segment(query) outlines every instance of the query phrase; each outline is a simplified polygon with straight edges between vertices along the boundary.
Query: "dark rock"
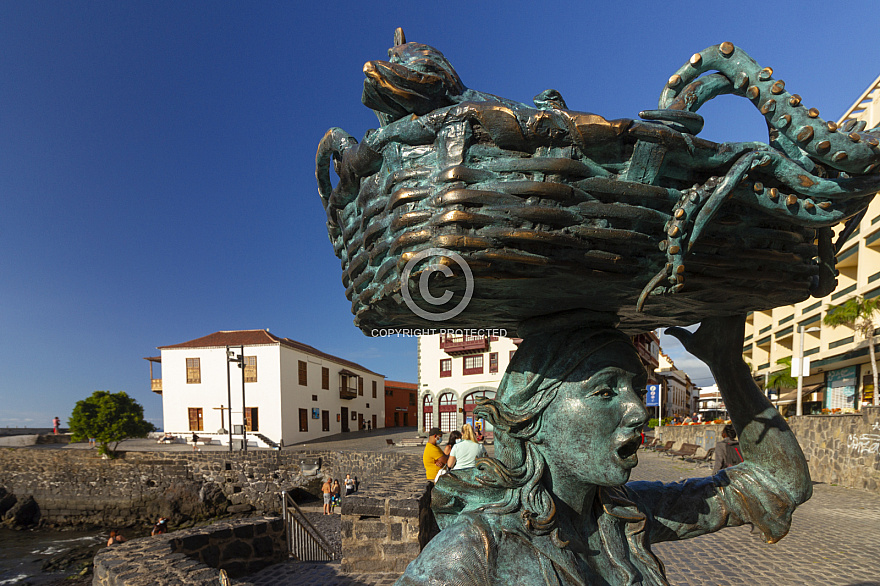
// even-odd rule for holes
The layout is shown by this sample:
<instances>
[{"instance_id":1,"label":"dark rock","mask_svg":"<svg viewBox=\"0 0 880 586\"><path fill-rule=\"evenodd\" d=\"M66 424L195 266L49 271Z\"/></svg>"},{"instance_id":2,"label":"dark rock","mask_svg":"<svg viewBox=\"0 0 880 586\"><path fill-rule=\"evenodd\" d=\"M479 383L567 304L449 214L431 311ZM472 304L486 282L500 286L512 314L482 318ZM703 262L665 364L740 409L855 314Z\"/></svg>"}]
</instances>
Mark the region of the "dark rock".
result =
<instances>
[{"instance_id":1,"label":"dark rock","mask_svg":"<svg viewBox=\"0 0 880 586\"><path fill-rule=\"evenodd\" d=\"M14 506L17 500L14 494L7 492L6 489L2 489L2 496L0 496L0 518L2 518L5 514L8 511Z\"/></svg>"},{"instance_id":2,"label":"dark rock","mask_svg":"<svg viewBox=\"0 0 880 586\"><path fill-rule=\"evenodd\" d=\"M300 487L301 490L311 495L316 500L322 499L321 487L324 479L318 476L316 477L302 478L302 483ZM295 502L296 498L294 498Z\"/></svg>"},{"instance_id":3,"label":"dark rock","mask_svg":"<svg viewBox=\"0 0 880 586\"><path fill-rule=\"evenodd\" d=\"M97 544L78 546L71 549L54 555L43 561L40 569L44 572L62 572L68 570L75 570L80 571L91 566L93 558L98 551L105 547L105 543L95 543Z\"/></svg>"},{"instance_id":4,"label":"dark rock","mask_svg":"<svg viewBox=\"0 0 880 586\"><path fill-rule=\"evenodd\" d=\"M318 486L313 490L307 487L308 485L305 486L288 488L287 491L291 496L296 504L310 503L321 500L320 486ZM310 485L313 481L311 479L309 483Z\"/></svg>"},{"instance_id":5,"label":"dark rock","mask_svg":"<svg viewBox=\"0 0 880 586\"><path fill-rule=\"evenodd\" d=\"M202 485L199 493L199 497L203 504L210 509L212 513L222 511L229 505L228 500L220 485L214 482L209 482Z\"/></svg>"},{"instance_id":6,"label":"dark rock","mask_svg":"<svg viewBox=\"0 0 880 586\"><path fill-rule=\"evenodd\" d=\"M3 515L3 520L5 524L15 527L24 527L34 525L38 523L40 516L40 509L33 497L29 495L18 501Z\"/></svg>"}]
</instances>

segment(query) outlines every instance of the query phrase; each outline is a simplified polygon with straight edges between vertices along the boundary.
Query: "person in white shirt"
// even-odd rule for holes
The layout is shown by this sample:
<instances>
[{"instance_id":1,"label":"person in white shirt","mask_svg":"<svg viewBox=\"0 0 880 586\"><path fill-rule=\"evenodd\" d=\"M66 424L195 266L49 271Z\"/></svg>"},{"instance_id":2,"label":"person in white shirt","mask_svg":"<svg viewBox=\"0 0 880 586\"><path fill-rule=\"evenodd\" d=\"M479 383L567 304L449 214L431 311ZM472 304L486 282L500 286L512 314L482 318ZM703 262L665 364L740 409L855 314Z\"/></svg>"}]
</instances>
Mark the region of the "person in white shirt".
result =
<instances>
[{"instance_id":1,"label":"person in white shirt","mask_svg":"<svg viewBox=\"0 0 880 586\"><path fill-rule=\"evenodd\" d=\"M462 428L462 438L453 447L449 455L448 466L450 470L460 470L474 467L477 458L487 456L484 447L476 441L476 437L473 428L470 424L465 424Z\"/></svg>"}]
</instances>

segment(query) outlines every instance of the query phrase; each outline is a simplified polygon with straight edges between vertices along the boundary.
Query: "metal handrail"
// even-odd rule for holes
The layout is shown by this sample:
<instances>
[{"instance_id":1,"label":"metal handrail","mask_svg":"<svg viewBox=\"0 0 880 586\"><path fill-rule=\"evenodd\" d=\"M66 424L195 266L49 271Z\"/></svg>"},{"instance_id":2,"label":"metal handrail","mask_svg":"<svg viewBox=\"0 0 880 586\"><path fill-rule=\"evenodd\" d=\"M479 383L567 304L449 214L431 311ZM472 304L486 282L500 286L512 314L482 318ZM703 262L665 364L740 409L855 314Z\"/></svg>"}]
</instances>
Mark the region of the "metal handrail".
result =
<instances>
[{"instance_id":1,"label":"metal handrail","mask_svg":"<svg viewBox=\"0 0 880 586\"><path fill-rule=\"evenodd\" d=\"M288 548L290 555L300 561L329 561L335 559L335 554L329 542L307 518L288 492L282 490L282 511L285 524Z\"/></svg>"}]
</instances>

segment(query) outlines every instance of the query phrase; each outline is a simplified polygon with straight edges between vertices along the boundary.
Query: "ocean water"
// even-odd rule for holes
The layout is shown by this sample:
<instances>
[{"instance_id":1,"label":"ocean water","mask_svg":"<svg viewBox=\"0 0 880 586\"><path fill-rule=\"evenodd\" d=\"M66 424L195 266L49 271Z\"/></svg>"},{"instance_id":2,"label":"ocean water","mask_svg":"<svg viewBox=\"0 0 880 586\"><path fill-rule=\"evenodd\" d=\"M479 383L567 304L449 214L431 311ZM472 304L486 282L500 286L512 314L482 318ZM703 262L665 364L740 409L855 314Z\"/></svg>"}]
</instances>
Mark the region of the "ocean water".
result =
<instances>
[{"instance_id":1,"label":"ocean water","mask_svg":"<svg viewBox=\"0 0 880 586\"><path fill-rule=\"evenodd\" d=\"M50 574L41 572L41 565L48 558L76 547L106 542L107 537L96 531L88 532L38 531L16 531L0 528L0 586L19 584L40 585L57 579L61 574Z\"/></svg>"}]
</instances>

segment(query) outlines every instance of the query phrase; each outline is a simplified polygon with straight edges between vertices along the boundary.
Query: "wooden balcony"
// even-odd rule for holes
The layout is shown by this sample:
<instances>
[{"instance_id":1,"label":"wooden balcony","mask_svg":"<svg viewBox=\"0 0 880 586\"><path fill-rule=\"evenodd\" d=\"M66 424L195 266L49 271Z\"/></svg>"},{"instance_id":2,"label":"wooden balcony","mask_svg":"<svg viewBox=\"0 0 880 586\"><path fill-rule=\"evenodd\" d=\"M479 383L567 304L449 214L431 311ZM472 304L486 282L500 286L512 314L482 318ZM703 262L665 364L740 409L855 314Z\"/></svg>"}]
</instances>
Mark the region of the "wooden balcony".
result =
<instances>
[{"instance_id":1,"label":"wooden balcony","mask_svg":"<svg viewBox=\"0 0 880 586\"><path fill-rule=\"evenodd\" d=\"M339 390L340 398L346 400L350 400L356 398L358 395L357 388L353 389L346 387L340 386Z\"/></svg>"},{"instance_id":2,"label":"wooden balcony","mask_svg":"<svg viewBox=\"0 0 880 586\"><path fill-rule=\"evenodd\" d=\"M156 393L162 395L162 378L159 379L151 379L151 390Z\"/></svg>"},{"instance_id":3,"label":"wooden balcony","mask_svg":"<svg viewBox=\"0 0 880 586\"><path fill-rule=\"evenodd\" d=\"M444 350L447 354L452 356L470 353L487 351L489 348L489 336L440 336L440 349Z\"/></svg>"}]
</instances>

